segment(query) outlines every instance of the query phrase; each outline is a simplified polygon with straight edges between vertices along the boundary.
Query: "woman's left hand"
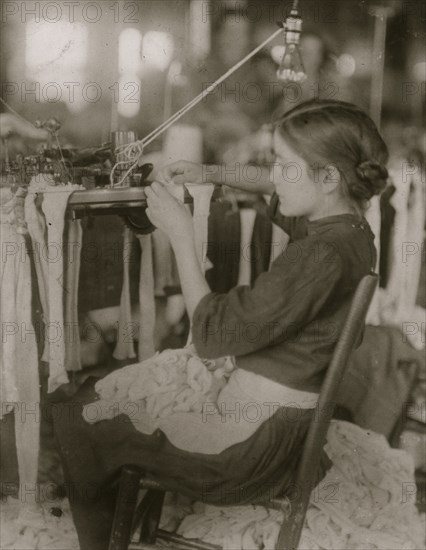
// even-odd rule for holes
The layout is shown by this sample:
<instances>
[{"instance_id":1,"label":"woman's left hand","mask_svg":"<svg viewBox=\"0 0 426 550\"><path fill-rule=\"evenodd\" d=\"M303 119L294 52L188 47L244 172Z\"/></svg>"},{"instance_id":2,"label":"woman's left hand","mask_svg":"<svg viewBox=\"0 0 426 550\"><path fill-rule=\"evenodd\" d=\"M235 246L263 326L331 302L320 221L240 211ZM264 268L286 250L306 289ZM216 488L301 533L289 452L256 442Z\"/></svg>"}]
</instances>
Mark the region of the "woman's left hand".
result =
<instances>
[{"instance_id":1,"label":"woman's left hand","mask_svg":"<svg viewBox=\"0 0 426 550\"><path fill-rule=\"evenodd\" d=\"M175 239L186 239L193 238L193 225L192 218L190 214L183 203L174 198L163 184L154 181L151 186L145 188L145 192L148 206L146 213L149 219L153 224L167 235L172 242Z\"/></svg>"}]
</instances>

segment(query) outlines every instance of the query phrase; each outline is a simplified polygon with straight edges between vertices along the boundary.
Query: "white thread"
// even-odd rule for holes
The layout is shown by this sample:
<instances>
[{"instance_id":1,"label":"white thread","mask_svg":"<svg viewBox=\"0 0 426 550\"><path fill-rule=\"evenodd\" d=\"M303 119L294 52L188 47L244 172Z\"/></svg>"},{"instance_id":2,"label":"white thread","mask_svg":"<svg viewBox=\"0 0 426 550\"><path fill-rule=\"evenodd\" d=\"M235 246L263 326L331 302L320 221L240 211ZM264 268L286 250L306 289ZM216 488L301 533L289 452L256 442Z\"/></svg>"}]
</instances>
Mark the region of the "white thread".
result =
<instances>
[{"instance_id":1,"label":"white thread","mask_svg":"<svg viewBox=\"0 0 426 550\"><path fill-rule=\"evenodd\" d=\"M126 178L138 165L139 161L142 156L143 152L143 140L137 141L132 143L119 146L115 149L116 156L120 155L121 159L123 157L126 159L121 161L116 162L111 171L110 177L110 181L111 187L117 187L122 185ZM114 174L117 167L124 164L128 164L132 163L131 165L119 182L114 184Z\"/></svg>"}]
</instances>

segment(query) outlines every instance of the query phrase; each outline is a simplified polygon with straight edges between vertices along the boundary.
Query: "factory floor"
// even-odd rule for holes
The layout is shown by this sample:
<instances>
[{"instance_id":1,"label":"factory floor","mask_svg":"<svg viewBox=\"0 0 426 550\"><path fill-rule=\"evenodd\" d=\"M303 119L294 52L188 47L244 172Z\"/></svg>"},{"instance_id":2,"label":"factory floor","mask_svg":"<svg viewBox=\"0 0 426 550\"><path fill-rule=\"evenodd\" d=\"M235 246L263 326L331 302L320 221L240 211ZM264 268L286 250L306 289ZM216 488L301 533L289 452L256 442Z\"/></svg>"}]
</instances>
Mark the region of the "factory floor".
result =
<instances>
[{"instance_id":1,"label":"factory floor","mask_svg":"<svg viewBox=\"0 0 426 550\"><path fill-rule=\"evenodd\" d=\"M65 524L69 536L72 522L64 489L61 463L57 452L51 424L48 419L48 415L42 414L40 427L41 445L38 480L40 487L49 486L49 497L51 501L45 509L45 513L53 522L55 515L61 517L60 530ZM2 458L0 466L0 487L2 499L2 507L7 507L6 515L2 513L2 521L7 521L7 517L12 517L19 505L16 499L19 490L17 462L15 447L14 426L14 420L13 415L9 414L0 422L0 450ZM101 364L71 375L70 383L53 394L48 395L46 390L47 382L47 367L43 364L41 369L42 399L41 404L42 408L48 408L49 403L71 399L78 388L90 375L99 378L133 361L118 361L112 358L112 352L113 346L110 346L109 359ZM417 488L416 498L418 510L426 514L426 472L417 472L416 478ZM186 330L179 330L175 332L171 331L164 339L162 343L162 349L182 347L186 339ZM75 541L75 532L70 539ZM157 545L150 548L163 548ZM8 494L11 498L5 499Z\"/></svg>"},{"instance_id":2,"label":"factory floor","mask_svg":"<svg viewBox=\"0 0 426 550\"><path fill-rule=\"evenodd\" d=\"M51 423L42 420L41 427L41 450L39 464L39 483L41 488L49 487L48 493L42 491L43 495L49 494L48 500L40 504L38 514L30 515L30 522L26 519L28 515L24 515L25 524L32 527L23 530L24 540L15 540L15 544L3 544L4 537L11 531L16 528L16 523L20 513L21 504L17 496L18 480L16 462L10 459L14 438L10 436L7 455L2 453L1 471L2 489L7 487L10 498L6 498L2 494L1 503L1 517L2 531L0 548L6 550L30 548L43 550L63 548L67 550L79 550L78 542L63 485L63 475L59 457L55 445ZM426 474L418 472L416 476L417 488L417 507L420 512L426 513ZM7 434L3 428L8 424L9 436L13 433L13 422L2 422L2 448L7 442ZM93 370L92 374L101 375L111 369L104 366ZM38 533L38 544L26 539L30 534ZM160 550L164 547L159 544L145 547ZM47 540L51 544L40 545L40 540ZM62 543L58 547L58 540ZM44 538L40 538L40 532Z\"/></svg>"}]
</instances>

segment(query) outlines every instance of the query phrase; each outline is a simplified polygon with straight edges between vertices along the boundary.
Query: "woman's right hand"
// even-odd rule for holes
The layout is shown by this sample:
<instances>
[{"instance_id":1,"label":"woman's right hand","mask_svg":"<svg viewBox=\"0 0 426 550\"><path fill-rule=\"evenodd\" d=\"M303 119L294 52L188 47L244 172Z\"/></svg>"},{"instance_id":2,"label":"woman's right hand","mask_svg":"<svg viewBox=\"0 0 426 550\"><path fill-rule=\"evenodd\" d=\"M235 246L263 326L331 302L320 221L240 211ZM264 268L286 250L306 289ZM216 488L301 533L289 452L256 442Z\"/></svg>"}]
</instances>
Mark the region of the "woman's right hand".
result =
<instances>
[{"instance_id":1,"label":"woman's right hand","mask_svg":"<svg viewBox=\"0 0 426 550\"><path fill-rule=\"evenodd\" d=\"M151 176L151 179L165 183L172 183L180 185L187 183L194 183L198 184L205 183L210 183L206 177L206 171L203 169L203 165L188 161L181 160L167 165Z\"/></svg>"}]
</instances>

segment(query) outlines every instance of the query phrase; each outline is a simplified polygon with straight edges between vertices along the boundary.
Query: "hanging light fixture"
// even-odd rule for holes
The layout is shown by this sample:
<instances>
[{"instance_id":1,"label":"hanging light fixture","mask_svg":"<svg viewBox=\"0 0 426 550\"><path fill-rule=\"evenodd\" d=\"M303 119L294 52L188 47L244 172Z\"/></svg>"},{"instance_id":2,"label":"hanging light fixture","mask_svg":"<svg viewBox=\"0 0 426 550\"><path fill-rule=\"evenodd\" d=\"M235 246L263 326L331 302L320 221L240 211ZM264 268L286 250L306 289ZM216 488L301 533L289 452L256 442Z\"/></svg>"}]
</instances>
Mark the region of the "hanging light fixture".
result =
<instances>
[{"instance_id":1,"label":"hanging light fixture","mask_svg":"<svg viewBox=\"0 0 426 550\"><path fill-rule=\"evenodd\" d=\"M297 10L298 0L294 0L290 14L283 23L278 23L285 29L285 36L284 51L277 73L278 79L285 82L301 82L306 79L306 75L299 47L300 38L302 26L302 19Z\"/></svg>"}]
</instances>

